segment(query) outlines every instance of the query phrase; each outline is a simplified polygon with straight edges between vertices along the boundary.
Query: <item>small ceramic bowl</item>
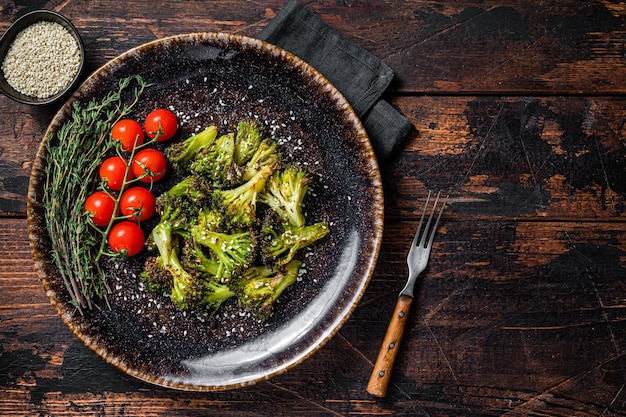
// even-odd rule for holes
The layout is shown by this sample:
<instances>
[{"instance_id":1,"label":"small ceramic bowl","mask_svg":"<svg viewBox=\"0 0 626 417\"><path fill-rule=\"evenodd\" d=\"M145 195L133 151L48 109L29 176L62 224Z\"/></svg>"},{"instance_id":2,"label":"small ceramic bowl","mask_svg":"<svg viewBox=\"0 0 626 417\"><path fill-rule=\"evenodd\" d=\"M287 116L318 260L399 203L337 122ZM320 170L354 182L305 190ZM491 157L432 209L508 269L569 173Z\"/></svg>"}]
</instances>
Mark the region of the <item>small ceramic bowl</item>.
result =
<instances>
[{"instance_id":1,"label":"small ceramic bowl","mask_svg":"<svg viewBox=\"0 0 626 417\"><path fill-rule=\"evenodd\" d=\"M16 20L4 34L0 40L0 89L8 97L18 102L33 105L46 105L58 102L66 97L70 92L74 90L79 82L83 71L85 58L84 45L82 40L78 32L72 23L65 17L55 12L47 10L37 10L26 14ZM79 50L80 58L80 62L75 75L67 85L57 93L47 97L41 98L29 95L19 91L9 84L2 69L2 65L11 46L20 32L32 25L43 21L48 21L57 23L64 27L72 36L76 40Z\"/></svg>"}]
</instances>

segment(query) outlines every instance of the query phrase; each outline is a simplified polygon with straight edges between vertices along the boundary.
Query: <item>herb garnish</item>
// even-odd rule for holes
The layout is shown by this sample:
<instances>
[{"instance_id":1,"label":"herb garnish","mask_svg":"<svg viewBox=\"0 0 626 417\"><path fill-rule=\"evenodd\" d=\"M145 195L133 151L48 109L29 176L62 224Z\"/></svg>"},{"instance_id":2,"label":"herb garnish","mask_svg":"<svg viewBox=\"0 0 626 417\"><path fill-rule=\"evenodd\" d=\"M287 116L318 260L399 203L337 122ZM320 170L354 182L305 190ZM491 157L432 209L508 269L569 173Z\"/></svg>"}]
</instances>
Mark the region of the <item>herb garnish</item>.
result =
<instances>
[{"instance_id":1,"label":"herb garnish","mask_svg":"<svg viewBox=\"0 0 626 417\"><path fill-rule=\"evenodd\" d=\"M120 79L117 91L110 92L99 102L93 100L83 108L76 100L73 104L72 113L69 119L55 134L48 136L46 146L47 156L45 192L43 198L46 222L52 245L52 256L61 276L74 304L82 315L84 308L92 309L94 305L92 299L97 298L105 299L108 305L107 295L110 291L104 272L100 268L96 259L101 241L90 225L83 205L86 197L92 189L96 171L106 155L115 145L110 138L111 127L117 121L129 114L138 101L147 85L140 75ZM136 83L130 103L125 103L124 93L134 81Z\"/></svg>"}]
</instances>

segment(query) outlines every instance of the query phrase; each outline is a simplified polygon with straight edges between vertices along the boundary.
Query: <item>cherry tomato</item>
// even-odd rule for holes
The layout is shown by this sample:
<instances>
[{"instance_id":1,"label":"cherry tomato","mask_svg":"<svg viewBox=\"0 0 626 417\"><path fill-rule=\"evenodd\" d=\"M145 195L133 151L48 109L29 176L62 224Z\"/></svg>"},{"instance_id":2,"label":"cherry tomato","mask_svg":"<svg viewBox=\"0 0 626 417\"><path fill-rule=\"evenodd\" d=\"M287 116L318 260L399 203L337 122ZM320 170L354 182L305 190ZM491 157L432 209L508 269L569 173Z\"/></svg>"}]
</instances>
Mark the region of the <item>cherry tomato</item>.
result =
<instances>
[{"instance_id":1,"label":"cherry tomato","mask_svg":"<svg viewBox=\"0 0 626 417\"><path fill-rule=\"evenodd\" d=\"M151 192L147 189L142 187L133 187L125 190L120 199L120 210L122 215L131 216L128 220L137 221L144 221L148 219L153 215L155 208L155 198Z\"/></svg>"},{"instance_id":2,"label":"cherry tomato","mask_svg":"<svg viewBox=\"0 0 626 417\"><path fill-rule=\"evenodd\" d=\"M117 191L121 189L127 165L127 161L118 156L114 156L105 160L100 167L99 174L101 179L106 179L107 185L110 190ZM127 182L133 179L131 170L126 177Z\"/></svg>"},{"instance_id":3,"label":"cherry tomato","mask_svg":"<svg viewBox=\"0 0 626 417\"><path fill-rule=\"evenodd\" d=\"M172 112L166 109L157 109L148 114L144 122L144 127L147 135L151 138L155 138L160 130L160 134L157 138L157 141L162 142L166 141L172 138L176 132L178 126L176 117Z\"/></svg>"},{"instance_id":4,"label":"cherry tomato","mask_svg":"<svg viewBox=\"0 0 626 417\"><path fill-rule=\"evenodd\" d=\"M148 148L140 151L134 156L132 167L132 171L136 178L140 178L146 172L149 174L140 179L141 182L145 182L147 183L157 181L165 176L167 169L167 162L164 156L159 150Z\"/></svg>"},{"instance_id":5,"label":"cherry tomato","mask_svg":"<svg viewBox=\"0 0 626 417\"><path fill-rule=\"evenodd\" d=\"M109 194L104 191L96 191L87 198L84 205L85 211L90 213L91 218L94 224L98 226L108 226L109 223L114 214L115 206L115 199Z\"/></svg>"},{"instance_id":6,"label":"cherry tomato","mask_svg":"<svg viewBox=\"0 0 626 417\"><path fill-rule=\"evenodd\" d=\"M136 223L131 221L122 221L112 226L108 236L108 241L109 245L114 252L125 252L127 256L133 256L138 254L142 250L145 239L144 233L140 226Z\"/></svg>"},{"instance_id":7,"label":"cherry tomato","mask_svg":"<svg viewBox=\"0 0 626 417\"><path fill-rule=\"evenodd\" d=\"M112 135L112 139L120 141L122 150L129 153L134 147L143 144L144 140L144 133L140 124L134 120L130 119L121 119L113 125L111 135Z\"/></svg>"}]
</instances>

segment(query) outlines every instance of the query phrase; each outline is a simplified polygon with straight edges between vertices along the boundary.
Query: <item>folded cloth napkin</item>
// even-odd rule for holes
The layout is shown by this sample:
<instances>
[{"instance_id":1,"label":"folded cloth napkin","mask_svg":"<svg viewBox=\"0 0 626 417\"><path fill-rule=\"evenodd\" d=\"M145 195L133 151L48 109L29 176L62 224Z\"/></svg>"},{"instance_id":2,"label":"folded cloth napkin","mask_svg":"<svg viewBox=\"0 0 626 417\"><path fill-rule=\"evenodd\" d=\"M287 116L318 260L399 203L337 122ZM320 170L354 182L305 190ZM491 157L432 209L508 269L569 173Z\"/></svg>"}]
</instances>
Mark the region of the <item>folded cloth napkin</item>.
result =
<instances>
[{"instance_id":1,"label":"folded cloth napkin","mask_svg":"<svg viewBox=\"0 0 626 417\"><path fill-rule=\"evenodd\" d=\"M314 13L303 6L296 0L289 0L279 12L258 35L259 39L276 45L294 54L309 64L325 76L345 97L361 120L369 137L380 165L388 161L390 157L402 144L413 127L409 121L391 105L380 97L389 85L394 75L390 67L373 55L339 33L325 23Z\"/></svg>"}]
</instances>

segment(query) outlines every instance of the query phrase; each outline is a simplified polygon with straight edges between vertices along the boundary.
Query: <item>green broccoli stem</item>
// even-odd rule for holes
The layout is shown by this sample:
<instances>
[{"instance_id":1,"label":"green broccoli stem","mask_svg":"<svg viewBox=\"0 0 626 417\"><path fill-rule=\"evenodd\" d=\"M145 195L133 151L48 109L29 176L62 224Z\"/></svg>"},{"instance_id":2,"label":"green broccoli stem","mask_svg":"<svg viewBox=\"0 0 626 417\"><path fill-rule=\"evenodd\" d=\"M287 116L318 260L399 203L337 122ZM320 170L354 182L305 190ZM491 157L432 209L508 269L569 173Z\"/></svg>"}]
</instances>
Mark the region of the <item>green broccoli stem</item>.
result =
<instances>
[{"instance_id":1,"label":"green broccoli stem","mask_svg":"<svg viewBox=\"0 0 626 417\"><path fill-rule=\"evenodd\" d=\"M268 226L264 228L265 237L263 247L263 254L266 261L271 264L275 263L279 265L284 265L290 262L298 251L308 246L326 236L329 231L327 222L320 222L315 224L298 227L292 225L288 223L282 225L282 230L277 231L274 226Z\"/></svg>"},{"instance_id":2,"label":"green broccoli stem","mask_svg":"<svg viewBox=\"0 0 626 417\"><path fill-rule=\"evenodd\" d=\"M253 223L256 215L256 209L257 195L264 189L267 178L273 173L273 168L265 166L255 176L240 186L233 189L221 190L216 190L214 194L219 202L225 209L226 213L230 215L230 219L232 224L250 225Z\"/></svg>"},{"instance_id":3,"label":"green broccoli stem","mask_svg":"<svg viewBox=\"0 0 626 417\"><path fill-rule=\"evenodd\" d=\"M251 233L247 231L233 234L228 234L209 230L199 225L196 225L191 228L191 235L195 242L210 249L217 258L219 262L217 273L215 275L222 281L227 281L233 273L247 267L250 263L254 255L254 242Z\"/></svg>"},{"instance_id":4,"label":"green broccoli stem","mask_svg":"<svg viewBox=\"0 0 626 417\"><path fill-rule=\"evenodd\" d=\"M202 306L209 310L214 311L218 310L222 303L236 295L229 287L223 284L216 282L213 280L209 280L205 282L205 289L203 297L201 303Z\"/></svg>"},{"instance_id":5,"label":"green broccoli stem","mask_svg":"<svg viewBox=\"0 0 626 417\"><path fill-rule=\"evenodd\" d=\"M271 208L282 218L294 226L302 227L305 223L305 219L302 213L302 206L305 195L308 189L310 178L307 172L292 165L290 165L276 172L267 180L265 189L259 196L259 201L267 205Z\"/></svg>"}]
</instances>

